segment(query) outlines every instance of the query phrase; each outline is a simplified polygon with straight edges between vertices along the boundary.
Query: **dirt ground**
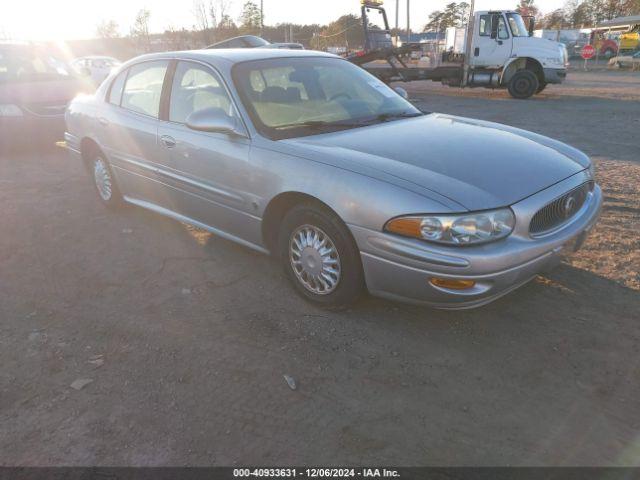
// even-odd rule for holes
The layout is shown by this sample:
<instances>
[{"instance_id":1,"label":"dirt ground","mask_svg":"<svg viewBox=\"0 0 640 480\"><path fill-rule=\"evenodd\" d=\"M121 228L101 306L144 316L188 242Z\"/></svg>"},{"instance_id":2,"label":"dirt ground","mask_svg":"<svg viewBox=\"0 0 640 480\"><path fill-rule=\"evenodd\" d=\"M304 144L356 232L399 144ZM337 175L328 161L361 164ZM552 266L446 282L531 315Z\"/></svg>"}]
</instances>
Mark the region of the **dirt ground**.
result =
<instances>
[{"instance_id":1,"label":"dirt ground","mask_svg":"<svg viewBox=\"0 0 640 480\"><path fill-rule=\"evenodd\" d=\"M508 465L640 465L640 139L640 75L627 72L572 72L564 86L552 86L532 101L515 101L500 91L450 89L431 83L408 85L412 99L424 109L498 121L553 136L581 148L597 160L597 175L606 193L602 219L581 252L563 266L487 307L471 311L445 312L366 298L349 311L336 313L317 309L295 296L273 259L135 207L111 214L100 205L85 172L62 151L0 158L0 465L281 465L285 464ZM70 386L79 379L93 380L78 391ZM292 391L282 376L288 374L298 382Z\"/></svg>"}]
</instances>

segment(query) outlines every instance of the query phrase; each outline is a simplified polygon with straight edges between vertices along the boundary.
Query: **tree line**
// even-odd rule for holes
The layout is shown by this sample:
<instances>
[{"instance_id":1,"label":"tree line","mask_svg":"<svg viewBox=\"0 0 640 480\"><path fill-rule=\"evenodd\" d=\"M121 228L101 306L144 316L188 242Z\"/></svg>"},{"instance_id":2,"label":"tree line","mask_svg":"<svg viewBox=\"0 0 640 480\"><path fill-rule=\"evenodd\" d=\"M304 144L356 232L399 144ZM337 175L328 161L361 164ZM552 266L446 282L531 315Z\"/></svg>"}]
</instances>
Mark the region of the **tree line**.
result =
<instances>
[{"instance_id":1,"label":"tree line","mask_svg":"<svg viewBox=\"0 0 640 480\"><path fill-rule=\"evenodd\" d=\"M351 48L360 48L365 41L360 17L352 14L344 15L326 25L283 24L265 25L258 5L252 0L245 0L239 16L235 20L231 15L233 0L194 0L192 10L194 23L190 29L167 26L163 33L152 35L148 29L152 12L145 8L138 12L127 35L122 35L118 24L113 20L102 21L97 27L97 36L102 39L126 39L133 42L138 52L151 51L154 38L162 43L164 48L179 49L198 48L236 36L249 34L260 35L273 42L298 42L315 49L324 49L337 46ZM640 13L640 0L567 0L562 7L541 16L534 0L520 0L514 9L523 15L537 16L537 28L551 29L588 27L612 18ZM469 2L463 1L448 3L444 9L431 12L422 30L426 32L443 31L448 27L463 27L467 23L470 10Z\"/></svg>"},{"instance_id":2,"label":"tree line","mask_svg":"<svg viewBox=\"0 0 640 480\"><path fill-rule=\"evenodd\" d=\"M562 7L547 13L539 18L539 28L551 29L574 28L582 28L591 27L603 21L613 19L617 17L635 15L640 14L640 0L567 0ZM525 2L530 1L533 8L534 13L538 13L537 7L533 4L533 0L521 0L519 7Z\"/></svg>"}]
</instances>

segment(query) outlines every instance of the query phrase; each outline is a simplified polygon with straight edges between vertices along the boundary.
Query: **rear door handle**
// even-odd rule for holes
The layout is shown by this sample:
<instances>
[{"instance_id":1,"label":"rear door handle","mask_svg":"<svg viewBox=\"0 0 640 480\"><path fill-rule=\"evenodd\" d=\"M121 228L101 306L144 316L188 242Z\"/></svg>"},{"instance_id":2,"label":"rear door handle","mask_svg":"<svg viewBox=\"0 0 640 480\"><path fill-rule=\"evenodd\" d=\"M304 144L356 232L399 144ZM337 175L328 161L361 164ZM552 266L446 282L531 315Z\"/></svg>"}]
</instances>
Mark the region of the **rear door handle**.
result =
<instances>
[{"instance_id":1,"label":"rear door handle","mask_svg":"<svg viewBox=\"0 0 640 480\"><path fill-rule=\"evenodd\" d=\"M109 123L107 119L103 117L100 117L98 120L99 124L103 126L108 126Z\"/></svg>"},{"instance_id":2,"label":"rear door handle","mask_svg":"<svg viewBox=\"0 0 640 480\"><path fill-rule=\"evenodd\" d=\"M172 137L168 135L162 135L160 138L161 141L166 148L172 148L176 146L176 140Z\"/></svg>"}]
</instances>

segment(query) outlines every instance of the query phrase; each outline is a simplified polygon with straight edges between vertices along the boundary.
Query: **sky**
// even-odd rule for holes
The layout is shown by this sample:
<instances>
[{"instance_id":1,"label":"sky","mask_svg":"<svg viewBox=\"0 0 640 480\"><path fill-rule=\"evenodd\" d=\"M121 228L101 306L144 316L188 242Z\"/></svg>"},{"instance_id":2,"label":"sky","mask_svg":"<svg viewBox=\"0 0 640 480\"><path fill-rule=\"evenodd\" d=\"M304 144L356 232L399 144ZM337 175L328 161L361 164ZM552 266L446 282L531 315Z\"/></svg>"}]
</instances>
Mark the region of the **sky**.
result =
<instances>
[{"instance_id":1,"label":"sky","mask_svg":"<svg viewBox=\"0 0 640 480\"><path fill-rule=\"evenodd\" d=\"M101 21L115 20L119 24L121 34L127 34L138 11L144 7L151 11L150 26L151 32L161 32L168 27L189 28L195 24L193 0L20 0L2 0L2 13L0 17L0 37L22 40L69 40L91 38L95 37L96 27ZM265 24L272 25L279 23L316 23L325 24L347 13L359 14L359 0L264 0ZM419 32L427 20L429 13L442 8L452 0L411 0L411 28ZM495 9L514 9L518 0L476 0L476 10ZM537 0L536 3L543 13L557 8L558 1L549 0ZM395 0L385 0L385 6L392 27L395 23ZM232 17L237 20L244 0L230 0ZM406 27L406 0L400 0L400 27ZM258 5L260 0L254 0Z\"/></svg>"}]
</instances>

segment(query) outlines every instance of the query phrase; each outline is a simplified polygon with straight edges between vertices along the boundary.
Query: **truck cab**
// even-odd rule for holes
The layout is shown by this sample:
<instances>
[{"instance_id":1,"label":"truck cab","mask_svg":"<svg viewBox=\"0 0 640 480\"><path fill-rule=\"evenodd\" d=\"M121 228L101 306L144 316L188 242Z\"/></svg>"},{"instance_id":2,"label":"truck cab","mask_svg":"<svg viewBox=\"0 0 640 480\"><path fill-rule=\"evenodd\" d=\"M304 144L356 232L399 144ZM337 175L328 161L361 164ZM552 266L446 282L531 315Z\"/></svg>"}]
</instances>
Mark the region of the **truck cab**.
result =
<instances>
[{"instance_id":1,"label":"truck cab","mask_svg":"<svg viewBox=\"0 0 640 480\"><path fill-rule=\"evenodd\" d=\"M533 18L527 25L521 15L514 11L479 11L474 14L473 35L468 60L470 71L468 81L469 86L507 87L512 95L518 98L526 98L540 91L549 83L560 83L565 79L568 62L568 55L564 44L543 38L533 37Z\"/></svg>"},{"instance_id":2,"label":"truck cab","mask_svg":"<svg viewBox=\"0 0 640 480\"><path fill-rule=\"evenodd\" d=\"M562 43L532 36L534 23L531 17L528 27L520 14L512 10L475 12L467 28L449 27L446 33L446 50L430 56L428 67L409 67L404 60L411 52L411 45L394 46L391 41L391 32L381 0L362 0L362 23L364 28L365 48L345 58L365 69L386 83L397 81L431 80L438 81L453 87L467 87L506 88L513 98L526 99L543 90L547 84L560 83L565 79L568 62L567 49ZM370 18L377 12L383 19L383 28L372 28Z\"/></svg>"}]
</instances>

